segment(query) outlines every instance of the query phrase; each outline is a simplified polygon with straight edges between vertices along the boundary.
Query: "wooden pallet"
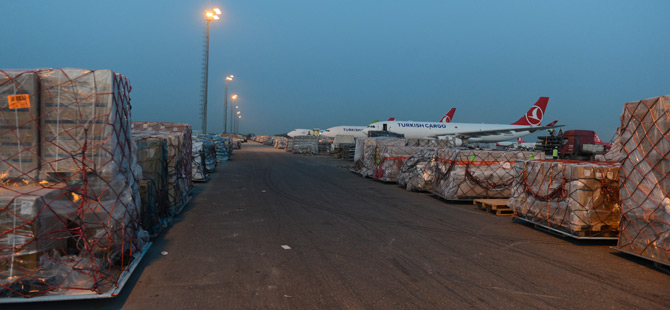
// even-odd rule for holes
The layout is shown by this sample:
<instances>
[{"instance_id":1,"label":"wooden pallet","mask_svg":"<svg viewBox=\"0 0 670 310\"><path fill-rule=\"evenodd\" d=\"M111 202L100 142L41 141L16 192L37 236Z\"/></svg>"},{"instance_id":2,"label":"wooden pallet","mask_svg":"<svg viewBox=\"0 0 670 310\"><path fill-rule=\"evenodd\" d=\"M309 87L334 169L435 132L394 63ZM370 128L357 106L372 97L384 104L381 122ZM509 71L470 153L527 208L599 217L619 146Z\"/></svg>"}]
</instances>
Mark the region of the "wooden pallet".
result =
<instances>
[{"instance_id":1,"label":"wooden pallet","mask_svg":"<svg viewBox=\"0 0 670 310\"><path fill-rule=\"evenodd\" d=\"M510 216L514 213L511 208L507 206L508 199L474 199L473 204L478 208L494 214L500 216Z\"/></svg>"}]
</instances>

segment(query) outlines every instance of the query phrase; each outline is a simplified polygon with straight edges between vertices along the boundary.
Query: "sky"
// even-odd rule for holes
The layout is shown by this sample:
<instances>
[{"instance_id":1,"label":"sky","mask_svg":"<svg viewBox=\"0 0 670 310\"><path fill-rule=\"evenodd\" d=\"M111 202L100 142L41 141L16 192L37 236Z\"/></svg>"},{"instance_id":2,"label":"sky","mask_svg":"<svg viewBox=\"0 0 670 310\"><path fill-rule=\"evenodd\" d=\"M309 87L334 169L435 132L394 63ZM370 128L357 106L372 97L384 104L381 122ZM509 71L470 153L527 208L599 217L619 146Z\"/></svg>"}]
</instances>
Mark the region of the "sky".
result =
<instances>
[{"instance_id":1,"label":"sky","mask_svg":"<svg viewBox=\"0 0 670 310\"><path fill-rule=\"evenodd\" d=\"M239 130L246 133L281 134L296 128L326 128L339 125L363 125L392 117L400 120L437 121L452 107L458 108L453 122L510 123L520 118L541 95L550 97L544 123L557 119L567 129L593 129L606 141L615 134L625 102L670 94L670 29L667 19L670 1L568 1L515 1L483 0L461 1L261 0L236 1L136 0L93 1L87 0L1 0L0 5L5 26L0 47L0 69L60 68L111 69L131 79L132 120L188 123L200 130L200 98L206 9L217 7L223 11L221 20L210 22L208 132L223 131L224 78L232 74L236 77L229 84L229 95L236 94L242 117Z\"/></svg>"}]
</instances>

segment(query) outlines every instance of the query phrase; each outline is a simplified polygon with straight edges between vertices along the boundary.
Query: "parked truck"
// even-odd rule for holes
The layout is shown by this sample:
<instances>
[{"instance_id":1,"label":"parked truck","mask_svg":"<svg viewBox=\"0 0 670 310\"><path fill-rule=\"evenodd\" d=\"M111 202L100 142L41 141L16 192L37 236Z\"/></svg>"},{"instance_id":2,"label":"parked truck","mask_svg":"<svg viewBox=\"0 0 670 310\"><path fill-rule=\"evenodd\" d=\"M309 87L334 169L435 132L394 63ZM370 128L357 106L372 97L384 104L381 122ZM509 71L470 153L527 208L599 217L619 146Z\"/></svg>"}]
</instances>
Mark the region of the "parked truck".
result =
<instances>
[{"instance_id":1,"label":"parked truck","mask_svg":"<svg viewBox=\"0 0 670 310\"><path fill-rule=\"evenodd\" d=\"M554 149L558 150L559 159L578 160L593 160L596 154L603 154L606 150L605 144L599 143L596 132L589 130L569 130L564 132L556 133L552 131L549 136L539 136L536 145L536 150L540 151L544 151L546 155L551 156Z\"/></svg>"}]
</instances>

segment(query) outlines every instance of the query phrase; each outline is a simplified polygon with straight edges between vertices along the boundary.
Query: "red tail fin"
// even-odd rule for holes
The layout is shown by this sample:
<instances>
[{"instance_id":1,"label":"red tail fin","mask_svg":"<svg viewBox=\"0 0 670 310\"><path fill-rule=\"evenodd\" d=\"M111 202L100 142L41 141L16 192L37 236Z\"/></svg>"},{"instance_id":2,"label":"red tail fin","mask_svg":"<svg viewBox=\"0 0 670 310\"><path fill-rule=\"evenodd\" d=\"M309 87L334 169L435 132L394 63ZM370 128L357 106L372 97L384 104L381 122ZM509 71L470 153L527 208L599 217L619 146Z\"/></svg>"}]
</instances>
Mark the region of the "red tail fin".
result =
<instances>
[{"instance_id":1,"label":"red tail fin","mask_svg":"<svg viewBox=\"0 0 670 310\"><path fill-rule=\"evenodd\" d=\"M394 117L390 117L387 121L395 121L395 118Z\"/></svg>"},{"instance_id":2,"label":"red tail fin","mask_svg":"<svg viewBox=\"0 0 670 310\"><path fill-rule=\"evenodd\" d=\"M518 137L517 140L518 143L526 143L526 141L525 141L520 137Z\"/></svg>"},{"instance_id":3,"label":"red tail fin","mask_svg":"<svg viewBox=\"0 0 670 310\"><path fill-rule=\"evenodd\" d=\"M511 124L513 125L530 126L540 126L542 120L545 112L549 97L540 97L536 103L530 108L526 114L517 121Z\"/></svg>"},{"instance_id":4,"label":"red tail fin","mask_svg":"<svg viewBox=\"0 0 670 310\"><path fill-rule=\"evenodd\" d=\"M547 126L552 126L556 125L558 121L556 120L552 122L549 122L551 123L544 125Z\"/></svg>"},{"instance_id":5,"label":"red tail fin","mask_svg":"<svg viewBox=\"0 0 670 310\"><path fill-rule=\"evenodd\" d=\"M456 108L451 108L451 110L441 118L439 122L447 123L451 122L452 119L455 112Z\"/></svg>"}]
</instances>

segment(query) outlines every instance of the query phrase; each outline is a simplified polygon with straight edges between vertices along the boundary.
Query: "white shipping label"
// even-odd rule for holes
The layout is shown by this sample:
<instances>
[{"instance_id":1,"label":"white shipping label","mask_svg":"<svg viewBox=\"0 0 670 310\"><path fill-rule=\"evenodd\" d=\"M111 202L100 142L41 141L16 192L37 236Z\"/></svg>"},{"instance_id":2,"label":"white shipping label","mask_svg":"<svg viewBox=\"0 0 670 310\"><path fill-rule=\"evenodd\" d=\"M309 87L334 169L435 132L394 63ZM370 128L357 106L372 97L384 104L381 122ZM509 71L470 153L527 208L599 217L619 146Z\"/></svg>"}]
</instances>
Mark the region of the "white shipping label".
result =
<instances>
[{"instance_id":1,"label":"white shipping label","mask_svg":"<svg viewBox=\"0 0 670 310\"><path fill-rule=\"evenodd\" d=\"M602 179L603 176L601 172L597 172L596 174L596 178L598 179Z\"/></svg>"},{"instance_id":2,"label":"white shipping label","mask_svg":"<svg viewBox=\"0 0 670 310\"><path fill-rule=\"evenodd\" d=\"M584 169L584 174L587 178L588 177L591 175L591 170L587 169Z\"/></svg>"},{"instance_id":3,"label":"white shipping label","mask_svg":"<svg viewBox=\"0 0 670 310\"><path fill-rule=\"evenodd\" d=\"M32 215L33 208L32 207L32 203L28 201L21 201L21 205L20 212L21 215Z\"/></svg>"}]
</instances>

